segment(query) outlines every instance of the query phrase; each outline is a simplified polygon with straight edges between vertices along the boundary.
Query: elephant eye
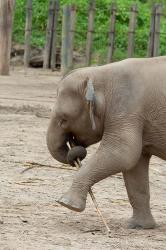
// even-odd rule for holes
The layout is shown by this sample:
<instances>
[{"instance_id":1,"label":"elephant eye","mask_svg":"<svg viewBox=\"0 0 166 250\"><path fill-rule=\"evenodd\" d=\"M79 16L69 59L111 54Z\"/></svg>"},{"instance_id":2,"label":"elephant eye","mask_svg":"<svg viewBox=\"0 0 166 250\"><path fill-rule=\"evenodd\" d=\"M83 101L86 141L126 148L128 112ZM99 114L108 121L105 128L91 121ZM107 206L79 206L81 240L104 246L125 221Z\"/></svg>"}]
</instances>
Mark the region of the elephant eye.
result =
<instances>
[{"instance_id":1,"label":"elephant eye","mask_svg":"<svg viewBox=\"0 0 166 250\"><path fill-rule=\"evenodd\" d=\"M59 122L59 126L63 128L63 126L65 126L67 122L67 119L61 119Z\"/></svg>"}]
</instances>

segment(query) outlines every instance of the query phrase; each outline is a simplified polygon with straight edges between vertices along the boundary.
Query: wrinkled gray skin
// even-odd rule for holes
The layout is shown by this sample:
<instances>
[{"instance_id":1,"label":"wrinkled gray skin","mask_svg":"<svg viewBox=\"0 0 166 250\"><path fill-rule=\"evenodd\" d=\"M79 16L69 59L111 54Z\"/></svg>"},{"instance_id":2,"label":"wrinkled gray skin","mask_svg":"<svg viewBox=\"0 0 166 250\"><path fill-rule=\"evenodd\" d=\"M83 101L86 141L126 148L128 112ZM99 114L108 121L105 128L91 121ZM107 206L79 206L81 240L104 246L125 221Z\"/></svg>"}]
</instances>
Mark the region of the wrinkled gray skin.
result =
<instances>
[{"instance_id":1,"label":"wrinkled gray skin","mask_svg":"<svg viewBox=\"0 0 166 250\"><path fill-rule=\"evenodd\" d=\"M53 157L61 162L66 163L68 148L66 144L71 135L77 139L77 144L86 147L101 140L99 148L86 165L81 168L76 174L70 189L59 201L63 205L75 211L83 211L85 207L88 190L96 183L107 177L122 171L130 203L133 209L133 215L129 222L129 227L132 228L140 227L145 228L154 228L155 222L150 211L149 176L149 162L152 154L166 160L166 57L159 57L148 59L130 59L102 66L85 68L74 71L61 80L59 86L57 102L53 111L47 135L47 142L49 150ZM87 92L87 79L91 79L93 83L95 92L94 109L89 109L90 105L87 101L85 96ZM92 129L92 115L95 122L96 128Z\"/></svg>"}]
</instances>

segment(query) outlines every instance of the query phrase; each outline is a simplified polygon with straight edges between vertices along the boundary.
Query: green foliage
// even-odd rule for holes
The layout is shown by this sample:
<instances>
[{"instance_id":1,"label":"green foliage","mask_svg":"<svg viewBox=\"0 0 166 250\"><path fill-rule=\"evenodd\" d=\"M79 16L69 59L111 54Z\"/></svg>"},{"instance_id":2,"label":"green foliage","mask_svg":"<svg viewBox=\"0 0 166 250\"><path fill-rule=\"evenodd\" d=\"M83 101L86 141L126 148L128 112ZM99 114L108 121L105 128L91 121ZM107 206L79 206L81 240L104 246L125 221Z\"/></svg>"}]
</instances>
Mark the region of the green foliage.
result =
<instances>
[{"instance_id":1,"label":"green foliage","mask_svg":"<svg viewBox=\"0 0 166 250\"><path fill-rule=\"evenodd\" d=\"M110 21L110 7L113 0L96 0L95 27L93 49L93 61L99 60L99 61L104 64L107 53L109 25ZM135 56L140 57L146 56L147 52L148 36L149 36L151 8L153 2L163 3L165 14L165 0L137 0L133 2L136 3L138 7L137 26L135 38ZM128 29L130 14L130 10L133 0L116 0L118 11L116 17L116 30L115 47L114 60L125 58L127 54ZM89 0L60 0L61 9L58 26L58 41L60 47L61 37L62 6L65 4L76 4L77 8L77 22L75 40L75 49L81 53L85 54L86 37L88 16L87 13L89 2ZM47 22L49 0L33 0L33 18L32 45L40 47L43 47L45 42L45 33ZM17 0L16 4L13 35L14 41L22 43L24 42L24 28L25 24L26 0ZM160 52L161 55L166 54L166 18L163 16L161 20Z\"/></svg>"}]
</instances>

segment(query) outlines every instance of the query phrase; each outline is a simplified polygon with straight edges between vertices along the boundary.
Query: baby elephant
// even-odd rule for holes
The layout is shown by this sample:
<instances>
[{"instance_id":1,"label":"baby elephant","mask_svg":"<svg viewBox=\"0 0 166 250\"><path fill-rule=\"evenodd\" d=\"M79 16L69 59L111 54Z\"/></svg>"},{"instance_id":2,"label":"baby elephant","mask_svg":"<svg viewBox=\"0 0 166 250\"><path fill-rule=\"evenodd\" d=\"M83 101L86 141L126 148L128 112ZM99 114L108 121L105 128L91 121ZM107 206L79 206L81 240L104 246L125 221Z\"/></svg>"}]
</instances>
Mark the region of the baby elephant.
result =
<instances>
[{"instance_id":1,"label":"baby elephant","mask_svg":"<svg viewBox=\"0 0 166 250\"><path fill-rule=\"evenodd\" d=\"M59 203L70 209L80 212L84 210L89 189L96 183L108 177L122 171L130 203L133 209L133 215L129 222L129 227L132 228L140 227L145 228L155 228L155 222L152 216L150 208L149 179L149 164L150 158L154 155L166 160L166 57L155 57L157 58L135 59L129 59L102 66L84 68L73 71L62 79L59 84L57 101L51 118L47 134L47 143L49 151L54 158L63 163L68 163L68 159L73 160L80 156L79 150L75 150L73 157L69 152L68 141L74 138L76 145L81 146L85 148L97 142L101 141L99 148L86 165L80 168L76 174L69 190L62 197L59 201Z\"/></svg>"}]
</instances>

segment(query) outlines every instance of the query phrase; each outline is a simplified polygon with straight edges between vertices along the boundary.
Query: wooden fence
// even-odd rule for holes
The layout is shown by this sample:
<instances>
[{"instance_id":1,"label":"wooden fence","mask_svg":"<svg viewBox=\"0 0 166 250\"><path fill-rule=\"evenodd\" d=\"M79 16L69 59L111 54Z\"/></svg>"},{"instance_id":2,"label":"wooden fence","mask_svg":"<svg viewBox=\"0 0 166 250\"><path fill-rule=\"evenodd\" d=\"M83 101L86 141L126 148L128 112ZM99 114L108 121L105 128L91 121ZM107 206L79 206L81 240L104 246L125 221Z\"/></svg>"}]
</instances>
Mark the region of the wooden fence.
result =
<instances>
[{"instance_id":1,"label":"wooden fence","mask_svg":"<svg viewBox=\"0 0 166 250\"><path fill-rule=\"evenodd\" d=\"M77 30L76 19L77 11L76 6L72 5L65 5L62 9L62 29L61 52L61 69L63 74L65 74L74 67L73 62L74 40ZM56 61L57 37L57 31L59 14L60 8L59 4L59 0L49 0L49 5L48 18L47 25L43 67L48 68L55 69ZM159 55L160 35L160 21L162 13L162 8L161 4L154 4L152 10L150 23L149 40L147 43L147 56L150 57ZM89 1L87 33L85 52L85 59L84 66L88 66L91 65L91 61L92 55L94 30L95 10L95 0L91 0ZM116 19L118 10L118 6L113 2L110 9L110 24L108 38L107 55L105 63L109 63L113 61L113 57L115 49L116 25ZM133 57L134 53L135 43L135 34L137 27L137 19L138 9L136 4L132 4L130 11L129 25L128 32L128 38L127 57ZM27 6L25 32L25 45L24 64L26 67L29 65L30 45L30 41L32 25L32 0L27 0Z\"/></svg>"}]
</instances>

